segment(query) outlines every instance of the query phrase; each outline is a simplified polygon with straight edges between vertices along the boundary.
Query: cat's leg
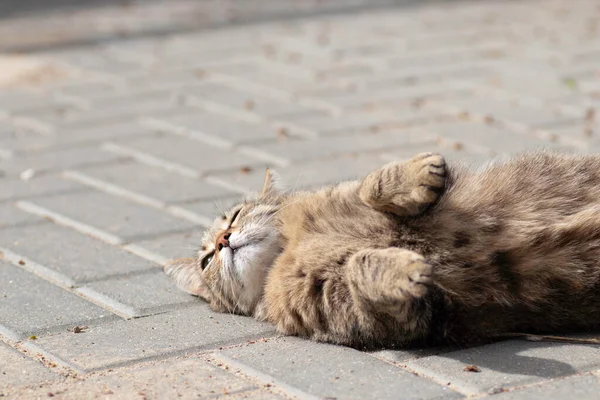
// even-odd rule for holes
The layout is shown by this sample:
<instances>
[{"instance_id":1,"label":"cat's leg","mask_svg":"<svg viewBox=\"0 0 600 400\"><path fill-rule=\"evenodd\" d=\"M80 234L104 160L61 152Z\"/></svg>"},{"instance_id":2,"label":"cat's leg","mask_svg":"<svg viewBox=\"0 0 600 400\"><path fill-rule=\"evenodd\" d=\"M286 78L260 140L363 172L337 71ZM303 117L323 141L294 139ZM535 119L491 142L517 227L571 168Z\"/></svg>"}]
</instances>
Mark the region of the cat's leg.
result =
<instances>
[{"instance_id":1,"label":"cat's leg","mask_svg":"<svg viewBox=\"0 0 600 400\"><path fill-rule=\"evenodd\" d=\"M423 297L428 291L429 286L433 283L432 268L422 256L412 251L399 248L388 248L384 249L363 249L351 257L348 263L346 272L349 285L352 296L357 304L366 311L373 309L390 312L399 318L409 319L410 304L415 299Z\"/></svg>"},{"instance_id":2,"label":"cat's leg","mask_svg":"<svg viewBox=\"0 0 600 400\"><path fill-rule=\"evenodd\" d=\"M361 183L359 190L359 195L362 201L374 208L381 211L393 213L400 216L411 216L418 215L430 204L436 201L443 191L446 180L446 166L444 158L440 154L422 153L405 162L393 162L382 167L369 174Z\"/></svg>"}]
</instances>

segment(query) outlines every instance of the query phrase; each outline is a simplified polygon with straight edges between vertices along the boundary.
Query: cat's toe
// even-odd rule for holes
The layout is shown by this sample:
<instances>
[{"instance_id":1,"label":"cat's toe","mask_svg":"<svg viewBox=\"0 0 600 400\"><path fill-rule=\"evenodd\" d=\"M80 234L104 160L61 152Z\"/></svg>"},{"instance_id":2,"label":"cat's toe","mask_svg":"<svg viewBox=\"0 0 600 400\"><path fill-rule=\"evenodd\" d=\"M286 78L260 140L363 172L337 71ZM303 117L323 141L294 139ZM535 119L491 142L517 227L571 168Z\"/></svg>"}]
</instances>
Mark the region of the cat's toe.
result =
<instances>
[{"instance_id":1,"label":"cat's toe","mask_svg":"<svg viewBox=\"0 0 600 400\"><path fill-rule=\"evenodd\" d=\"M446 164L442 155L430 153L425 157L421 158L417 161L419 170L417 174L417 187L413 190L412 195L414 199L423 203L433 203L442 194L446 183Z\"/></svg>"},{"instance_id":2,"label":"cat's toe","mask_svg":"<svg viewBox=\"0 0 600 400\"><path fill-rule=\"evenodd\" d=\"M433 270L431 265L423 258L413 261L407 268L407 281L405 289L407 291L414 297L421 297L427 293L429 287L433 282Z\"/></svg>"}]
</instances>

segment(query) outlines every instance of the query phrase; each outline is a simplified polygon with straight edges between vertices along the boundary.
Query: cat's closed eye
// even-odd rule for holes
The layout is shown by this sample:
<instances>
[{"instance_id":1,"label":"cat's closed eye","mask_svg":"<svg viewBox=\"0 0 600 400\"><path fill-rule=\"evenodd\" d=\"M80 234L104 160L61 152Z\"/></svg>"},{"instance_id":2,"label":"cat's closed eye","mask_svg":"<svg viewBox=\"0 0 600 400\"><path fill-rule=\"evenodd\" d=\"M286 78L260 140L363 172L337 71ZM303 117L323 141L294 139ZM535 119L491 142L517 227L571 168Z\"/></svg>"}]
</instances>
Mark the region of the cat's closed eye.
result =
<instances>
[{"instance_id":1,"label":"cat's closed eye","mask_svg":"<svg viewBox=\"0 0 600 400\"><path fill-rule=\"evenodd\" d=\"M213 258L214 254L214 252L206 256L202 259L201 265L201 269L204 270L209 265Z\"/></svg>"}]
</instances>

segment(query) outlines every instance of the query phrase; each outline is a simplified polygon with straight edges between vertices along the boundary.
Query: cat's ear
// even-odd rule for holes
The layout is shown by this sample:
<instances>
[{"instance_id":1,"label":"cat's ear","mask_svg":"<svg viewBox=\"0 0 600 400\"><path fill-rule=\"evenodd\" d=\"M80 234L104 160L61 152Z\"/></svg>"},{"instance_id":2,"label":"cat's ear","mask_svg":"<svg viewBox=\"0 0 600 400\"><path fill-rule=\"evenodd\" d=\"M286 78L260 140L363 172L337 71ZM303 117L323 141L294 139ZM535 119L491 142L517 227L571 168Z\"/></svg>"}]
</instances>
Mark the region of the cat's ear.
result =
<instances>
[{"instance_id":1,"label":"cat's ear","mask_svg":"<svg viewBox=\"0 0 600 400\"><path fill-rule=\"evenodd\" d=\"M280 192L279 185L279 176L274 170L267 168L265 174L265 178L262 189L260 194L260 198L272 198L278 196Z\"/></svg>"},{"instance_id":2,"label":"cat's ear","mask_svg":"<svg viewBox=\"0 0 600 400\"><path fill-rule=\"evenodd\" d=\"M165 265L164 270L165 274L174 281L177 287L182 290L193 295L198 296L209 302L211 299L210 292L206 286L202 278L202 271L198 264L197 259L193 258L183 258L170 261Z\"/></svg>"}]
</instances>

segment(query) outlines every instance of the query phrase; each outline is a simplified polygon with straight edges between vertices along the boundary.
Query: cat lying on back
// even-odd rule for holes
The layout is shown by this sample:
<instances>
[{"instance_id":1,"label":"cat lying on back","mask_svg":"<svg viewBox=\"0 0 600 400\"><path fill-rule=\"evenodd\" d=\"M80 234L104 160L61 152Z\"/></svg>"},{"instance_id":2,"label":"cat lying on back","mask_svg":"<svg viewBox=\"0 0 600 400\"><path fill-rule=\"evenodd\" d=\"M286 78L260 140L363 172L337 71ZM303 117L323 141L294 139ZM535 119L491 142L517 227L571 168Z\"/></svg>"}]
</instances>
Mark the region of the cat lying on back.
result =
<instances>
[{"instance_id":1,"label":"cat lying on back","mask_svg":"<svg viewBox=\"0 0 600 400\"><path fill-rule=\"evenodd\" d=\"M542 153L526 154L474 173L461 166L446 166L443 156L427 153L402 163L391 163L371 173L362 181L346 182L312 192L279 192L270 171L259 196L234 207L206 232L197 258L175 260L164 268L181 289L206 299L215 311L240 313L273 323L281 333L352 346L396 346L468 342L514 331L532 333L585 330L600 326L600 158Z\"/></svg>"}]
</instances>

